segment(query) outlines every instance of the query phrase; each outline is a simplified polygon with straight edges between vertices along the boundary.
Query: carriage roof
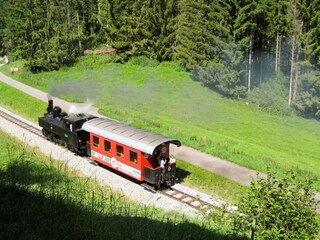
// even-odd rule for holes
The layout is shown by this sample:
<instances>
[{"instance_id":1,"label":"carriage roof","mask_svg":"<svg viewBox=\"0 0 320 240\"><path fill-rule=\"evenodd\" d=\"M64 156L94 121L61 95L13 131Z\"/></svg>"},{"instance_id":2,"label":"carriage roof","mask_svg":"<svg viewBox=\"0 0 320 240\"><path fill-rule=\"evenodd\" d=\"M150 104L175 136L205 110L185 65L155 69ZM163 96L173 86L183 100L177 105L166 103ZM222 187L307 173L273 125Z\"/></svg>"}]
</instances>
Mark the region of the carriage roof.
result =
<instances>
[{"instance_id":1,"label":"carriage roof","mask_svg":"<svg viewBox=\"0 0 320 240\"><path fill-rule=\"evenodd\" d=\"M180 146L181 142L177 140L169 138L150 132L137 128L126 125L110 119L104 118L95 118L84 123L82 127L84 130L119 143L131 147L148 154L153 154L155 149L159 146L167 143L171 143Z\"/></svg>"},{"instance_id":2,"label":"carriage roof","mask_svg":"<svg viewBox=\"0 0 320 240\"><path fill-rule=\"evenodd\" d=\"M71 114L66 116L65 119L69 120L71 122L76 122L76 121L89 119L96 118L95 116L90 114L85 114L81 113L79 114Z\"/></svg>"}]
</instances>

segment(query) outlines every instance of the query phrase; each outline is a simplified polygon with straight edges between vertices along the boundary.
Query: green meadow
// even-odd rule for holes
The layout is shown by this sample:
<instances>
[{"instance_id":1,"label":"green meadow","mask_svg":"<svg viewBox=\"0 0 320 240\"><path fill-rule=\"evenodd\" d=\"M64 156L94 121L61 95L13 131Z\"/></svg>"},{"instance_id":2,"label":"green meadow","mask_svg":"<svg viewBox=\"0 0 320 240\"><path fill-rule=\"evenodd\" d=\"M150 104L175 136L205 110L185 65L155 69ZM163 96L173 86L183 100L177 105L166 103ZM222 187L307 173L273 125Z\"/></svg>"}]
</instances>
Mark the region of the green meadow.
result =
<instances>
[{"instance_id":1,"label":"green meadow","mask_svg":"<svg viewBox=\"0 0 320 240\"><path fill-rule=\"evenodd\" d=\"M47 73L32 74L24 70L22 62L15 62L1 68L0 70L9 75L10 66L19 67L19 71L12 76L18 80L32 86L48 92L52 95L72 101L82 102L88 99L93 100L102 114L129 124L181 140L183 144L258 171L265 172L270 168L282 174L291 170L295 170L300 178L307 177L317 178L315 189L320 190L319 170L320 166L320 150L319 146L320 126L319 121L293 116L276 116L260 111L256 106L248 104L243 100L235 101L223 98L216 93L204 87L200 83L193 80L191 75L174 63L165 63L157 64L151 61L142 63L134 59L125 64L111 63L109 57L99 56L84 56L74 66ZM45 110L45 104L37 109L37 113L42 114L41 108Z\"/></svg>"}]
</instances>

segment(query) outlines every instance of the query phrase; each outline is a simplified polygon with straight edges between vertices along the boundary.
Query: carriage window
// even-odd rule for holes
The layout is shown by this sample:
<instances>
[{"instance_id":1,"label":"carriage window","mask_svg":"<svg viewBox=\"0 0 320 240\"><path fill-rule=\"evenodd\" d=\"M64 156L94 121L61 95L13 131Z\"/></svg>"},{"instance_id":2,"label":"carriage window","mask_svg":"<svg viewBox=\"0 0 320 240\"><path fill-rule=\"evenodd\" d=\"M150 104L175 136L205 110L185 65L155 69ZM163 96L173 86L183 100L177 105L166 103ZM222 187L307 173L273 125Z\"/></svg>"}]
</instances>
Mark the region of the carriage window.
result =
<instances>
[{"instance_id":1,"label":"carriage window","mask_svg":"<svg viewBox=\"0 0 320 240\"><path fill-rule=\"evenodd\" d=\"M94 136L93 137L93 146L95 147L99 147L99 138Z\"/></svg>"},{"instance_id":2,"label":"carriage window","mask_svg":"<svg viewBox=\"0 0 320 240\"><path fill-rule=\"evenodd\" d=\"M133 151L130 150L130 162L132 162L136 164L137 164L137 153Z\"/></svg>"},{"instance_id":3,"label":"carriage window","mask_svg":"<svg viewBox=\"0 0 320 240\"><path fill-rule=\"evenodd\" d=\"M123 151L123 147L118 145L116 146L117 156L123 158L124 156Z\"/></svg>"},{"instance_id":4,"label":"carriage window","mask_svg":"<svg viewBox=\"0 0 320 240\"><path fill-rule=\"evenodd\" d=\"M111 143L110 142L105 140L104 143L104 149L106 152L110 152L111 150Z\"/></svg>"}]
</instances>

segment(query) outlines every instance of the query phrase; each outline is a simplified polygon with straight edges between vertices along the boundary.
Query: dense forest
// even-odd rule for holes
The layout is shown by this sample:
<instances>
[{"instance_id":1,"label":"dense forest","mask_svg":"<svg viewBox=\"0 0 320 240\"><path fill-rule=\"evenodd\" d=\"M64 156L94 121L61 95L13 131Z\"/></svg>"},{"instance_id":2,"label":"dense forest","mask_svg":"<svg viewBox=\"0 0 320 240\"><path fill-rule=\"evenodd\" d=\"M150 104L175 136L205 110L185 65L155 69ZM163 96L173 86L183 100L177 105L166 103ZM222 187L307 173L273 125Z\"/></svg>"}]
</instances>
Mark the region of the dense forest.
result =
<instances>
[{"instance_id":1,"label":"dense forest","mask_svg":"<svg viewBox=\"0 0 320 240\"><path fill-rule=\"evenodd\" d=\"M122 62L133 56L142 56L159 61L174 61L180 63L198 81L227 97L234 98L248 98L248 102L255 103L262 109L281 114L288 114L293 111L306 116L320 117L320 78L317 70L320 64L320 1L292 0L54 0L0 0L0 54L5 54L14 59L25 59L29 70L33 72L56 70L65 65L70 65L88 49L111 48L117 53L113 61Z\"/></svg>"}]
</instances>

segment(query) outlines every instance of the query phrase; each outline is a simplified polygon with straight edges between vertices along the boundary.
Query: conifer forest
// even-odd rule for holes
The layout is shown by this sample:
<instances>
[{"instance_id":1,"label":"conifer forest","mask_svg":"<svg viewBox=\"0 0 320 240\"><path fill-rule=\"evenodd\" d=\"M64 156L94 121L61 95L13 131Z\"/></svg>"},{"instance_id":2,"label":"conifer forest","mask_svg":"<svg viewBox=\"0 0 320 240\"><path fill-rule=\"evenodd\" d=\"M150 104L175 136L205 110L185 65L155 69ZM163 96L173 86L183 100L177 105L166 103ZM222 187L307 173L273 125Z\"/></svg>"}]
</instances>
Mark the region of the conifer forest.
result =
<instances>
[{"instance_id":1,"label":"conifer forest","mask_svg":"<svg viewBox=\"0 0 320 240\"><path fill-rule=\"evenodd\" d=\"M116 52L114 61L122 63L134 56L144 56L159 62L168 61L176 62L192 74L193 78L226 97L237 99L245 98L261 107L280 114L288 114L292 112L305 116L316 118L320 116L320 76L319 72L320 58L320 0L290 0L0 0L0 55L7 55L14 59L24 59L29 70L33 72L50 71L72 65L78 57L84 54L86 50L106 48Z\"/></svg>"}]
</instances>

